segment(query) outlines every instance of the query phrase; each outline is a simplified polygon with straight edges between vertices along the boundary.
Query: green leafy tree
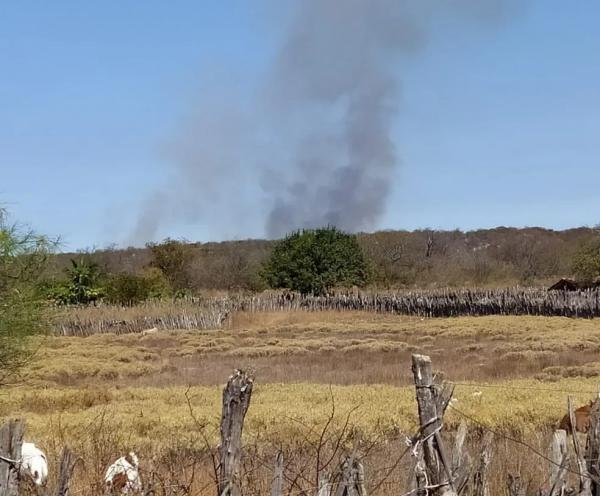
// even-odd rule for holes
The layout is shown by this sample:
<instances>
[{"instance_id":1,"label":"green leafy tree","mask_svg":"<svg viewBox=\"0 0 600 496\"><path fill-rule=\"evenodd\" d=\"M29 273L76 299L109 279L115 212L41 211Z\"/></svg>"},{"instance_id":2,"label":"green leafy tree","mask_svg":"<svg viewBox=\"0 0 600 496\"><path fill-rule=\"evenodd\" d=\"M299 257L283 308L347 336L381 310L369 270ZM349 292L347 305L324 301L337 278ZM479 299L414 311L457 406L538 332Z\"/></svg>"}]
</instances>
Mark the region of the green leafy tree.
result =
<instances>
[{"instance_id":1,"label":"green leafy tree","mask_svg":"<svg viewBox=\"0 0 600 496\"><path fill-rule=\"evenodd\" d=\"M599 277L600 277L600 238L596 238L584 244L577 252L574 257L572 267L574 273L578 279L585 281L591 281Z\"/></svg>"},{"instance_id":2,"label":"green leafy tree","mask_svg":"<svg viewBox=\"0 0 600 496\"><path fill-rule=\"evenodd\" d=\"M151 251L152 257L151 266L160 269L169 282L172 288L176 291L184 290L189 288L189 268L192 258L192 253L190 247L186 242L167 238L162 243L149 243L145 246Z\"/></svg>"},{"instance_id":3,"label":"green leafy tree","mask_svg":"<svg viewBox=\"0 0 600 496\"><path fill-rule=\"evenodd\" d=\"M48 316L44 297L37 287L46 267L49 255L55 248L56 242L16 224L8 223L5 211L0 209L0 384L4 383L15 374L30 356L30 342L32 337L45 331Z\"/></svg>"},{"instance_id":4,"label":"green leafy tree","mask_svg":"<svg viewBox=\"0 0 600 496\"><path fill-rule=\"evenodd\" d=\"M273 288L286 288L306 294L322 295L335 286L363 286L368 282L369 272L367 262L355 236L341 231L333 227L305 230L293 232L275 246L271 255L263 269L262 275L268 285Z\"/></svg>"}]
</instances>

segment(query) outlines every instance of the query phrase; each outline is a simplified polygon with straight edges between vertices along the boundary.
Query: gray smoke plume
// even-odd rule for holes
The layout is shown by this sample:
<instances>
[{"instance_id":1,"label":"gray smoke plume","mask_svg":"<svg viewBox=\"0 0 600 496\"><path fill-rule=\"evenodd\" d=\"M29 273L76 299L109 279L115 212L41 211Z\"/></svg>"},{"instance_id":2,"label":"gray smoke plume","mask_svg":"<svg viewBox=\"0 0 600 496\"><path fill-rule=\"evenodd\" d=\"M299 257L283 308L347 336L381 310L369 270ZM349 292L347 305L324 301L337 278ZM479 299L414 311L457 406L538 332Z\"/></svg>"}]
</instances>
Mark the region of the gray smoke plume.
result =
<instances>
[{"instance_id":1,"label":"gray smoke plume","mask_svg":"<svg viewBox=\"0 0 600 496\"><path fill-rule=\"evenodd\" d=\"M273 109L288 120L279 122L278 130L292 129L292 160L275 172L285 177L282 187L271 191L275 199L267 220L267 235L277 237L294 228L332 225L351 231L372 228L383 212L389 191L389 177L398 160L391 134L392 120L397 108L398 78L394 65L401 54L412 52L421 45L423 37L418 16L423 10L415 9L416 3L393 0L366 1L362 0L309 0L303 2L279 55L273 73Z\"/></svg>"},{"instance_id":2,"label":"gray smoke plume","mask_svg":"<svg viewBox=\"0 0 600 496\"><path fill-rule=\"evenodd\" d=\"M220 236L258 235L257 226L247 219L261 219L267 237L279 237L293 229L331 225L350 231L374 229L385 210L393 171L400 161L392 136L394 119L398 113L400 79L405 62L421 50L436 19L501 20L516 2L512 0L299 0L274 58L250 108L235 107L236 93L202 101L196 115L186 125L174 148L173 160L176 165L170 207L163 210L193 222L205 222ZM163 219L157 209L148 208L138 224L138 236L151 236ZM261 205L255 201L262 193L264 201ZM223 108L215 107L215 101L225 103Z\"/></svg>"}]
</instances>

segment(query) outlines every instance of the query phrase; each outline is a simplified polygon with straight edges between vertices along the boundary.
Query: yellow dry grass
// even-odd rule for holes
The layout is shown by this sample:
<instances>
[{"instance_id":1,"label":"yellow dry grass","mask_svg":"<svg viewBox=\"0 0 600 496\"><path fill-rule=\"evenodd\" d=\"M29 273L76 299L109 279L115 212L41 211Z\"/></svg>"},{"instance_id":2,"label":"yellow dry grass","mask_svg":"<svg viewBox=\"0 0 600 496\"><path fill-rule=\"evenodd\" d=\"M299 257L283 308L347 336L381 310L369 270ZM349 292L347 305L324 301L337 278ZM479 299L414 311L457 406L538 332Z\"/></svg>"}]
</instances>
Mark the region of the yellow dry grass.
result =
<instances>
[{"instance_id":1,"label":"yellow dry grass","mask_svg":"<svg viewBox=\"0 0 600 496\"><path fill-rule=\"evenodd\" d=\"M430 354L439 368L455 379L481 379L492 380L534 377L550 381L566 377L593 377L599 375L600 321L534 317L471 317L431 319L364 313L297 312L293 313L241 313L233 316L226 329L197 331L163 331L145 336L138 334L101 334L88 337L45 337L38 345L40 350L25 372L26 384L42 386L76 386L101 384L148 385L219 384L234 366L255 367L260 382L308 382L346 384L374 383L403 384L410 380L409 370L402 366L414 351Z\"/></svg>"},{"instance_id":2,"label":"yellow dry grass","mask_svg":"<svg viewBox=\"0 0 600 496\"><path fill-rule=\"evenodd\" d=\"M0 397L0 417L25 415L32 433L42 437L45 424L60 425L64 434L87 428L104 412L119 431L128 432L134 445L164 444L193 426L184 395L186 384L192 384L193 405L199 419L212 422L218 418L220 386L234 365L256 369L257 385L248 421L248 435L262 430L270 436L289 437L302 425L316 426L325 419L331 407L330 384L338 413L359 406L353 418L356 428L369 434L413 429L415 406L410 381L410 353L416 351L431 354L437 367L454 380L488 382L503 387L483 389L479 399L470 395L478 386L457 388L458 407L497 427L523 429L552 424L564 410L565 392L536 391L535 388L582 391L577 400L588 399L600 367L594 357L600 348L600 326L597 321L532 317L497 317L428 319L359 313L301 313L241 314L234 316L227 329L215 331L160 332L148 335L96 335L89 337L45 337L34 359L26 371L24 385L6 390ZM337 376L325 374L336 369ZM515 385L534 389L514 389Z\"/></svg>"},{"instance_id":3,"label":"yellow dry grass","mask_svg":"<svg viewBox=\"0 0 600 496\"><path fill-rule=\"evenodd\" d=\"M173 331L148 334L98 335L87 337L46 337L39 340L35 359L26 367L21 384L0 390L0 420L10 417L25 417L28 436L48 452L55 465L62 445L68 444L89 463L77 478L77 489L95 495L88 487L101 479L105 464L121 453L134 448L144 460L202 451L206 442L199 434L201 424L211 446L216 445L222 386L234 366L253 369L257 378L244 432L246 446L285 447L300 454L319 434L335 406L332 432L339 431L350 413L350 429L358 438L396 439L382 459L369 462L375 466L402 449L402 433L413 433L416 427L416 406L410 368L411 352L431 354L435 368L445 372L447 378L457 382L454 407L445 416L445 427L452 430L461 420L461 412L489 427L527 439L543 451L547 432L564 414L569 391L578 405L593 397L600 371L600 322L559 318L523 317L495 317L431 319L364 313L239 313L232 316L225 329L202 331ZM530 463L532 475L540 471L525 450L500 443L502 454L497 457L498 481L516 464ZM482 427L470 420L474 431ZM270 472L263 473L267 486ZM401 483L393 491L405 489Z\"/></svg>"}]
</instances>

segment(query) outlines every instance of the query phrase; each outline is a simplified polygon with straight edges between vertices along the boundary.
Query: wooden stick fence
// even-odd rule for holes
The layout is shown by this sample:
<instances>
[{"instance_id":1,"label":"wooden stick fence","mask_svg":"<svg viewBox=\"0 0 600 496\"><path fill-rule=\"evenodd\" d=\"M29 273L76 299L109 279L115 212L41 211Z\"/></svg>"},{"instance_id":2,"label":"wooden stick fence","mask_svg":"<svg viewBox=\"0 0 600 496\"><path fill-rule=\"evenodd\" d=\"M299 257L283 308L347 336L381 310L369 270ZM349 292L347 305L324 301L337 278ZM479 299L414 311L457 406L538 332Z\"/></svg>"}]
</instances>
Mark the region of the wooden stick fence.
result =
<instances>
[{"instance_id":1,"label":"wooden stick fence","mask_svg":"<svg viewBox=\"0 0 600 496\"><path fill-rule=\"evenodd\" d=\"M409 446L399 459L409 452L413 459L408 475L407 492L401 496L489 496L507 490L510 496L525 496L527 489L519 474L506 474L506 488L490 487L489 470L493 457L494 437L515 440L486 428L474 460L465 449L467 426L464 420L456 432L451 452L447 451L442 437L444 415L453 394L453 384L437 381L429 356L414 354L411 359L420 428L409 440ZM534 492L540 496L600 496L600 401L596 400L592 409L591 422L584 453L576 434L571 436L576 464L576 469L570 466L567 445L567 431L561 430L554 431L548 457L544 456L532 448L532 456L539 456L549 463L551 469L548 484ZM244 421L249 408L254 385L253 378L244 371L236 370L224 387L220 429L220 443L217 449L217 464L215 468L215 496L241 496L243 492L243 457L242 436ZM308 496L367 496L368 480L360 451L355 448L342 455L338 465L318 475L318 486L298 493ZM23 476L20 472L24 422L20 420L10 420L0 430L0 496L17 496ZM58 480L54 493L58 496L68 496L70 482L78 457L66 447L63 451ZM277 452L268 491L271 496L281 496L292 493L286 491L285 461L283 451ZM568 398L568 409L572 426L576 425L572 399ZM568 487L569 475L577 475L578 487ZM142 494L146 496L157 494L150 482ZM205 487L213 485L211 480Z\"/></svg>"},{"instance_id":2,"label":"wooden stick fence","mask_svg":"<svg viewBox=\"0 0 600 496\"><path fill-rule=\"evenodd\" d=\"M511 288L513 289L412 291L389 293L336 294L325 296L313 296L294 293L270 293L248 297L231 297L196 300L192 298L167 308L165 302L145 304L153 314L162 310L163 314L150 316L146 315L119 319L104 317L99 311L97 316L76 317L67 313L56 325L54 329L55 334L84 336L99 333L124 333L141 332L148 328L167 329L215 329L221 327L233 313L239 311L254 312L307 311L311 312L326 311L362 311L426 317L513 315L557 316L580 318L591 318L600 317L600 289L574 292L562 291L548 291L542 288ZM111 314L119 313L118 309L111 307Z\"/></svg>"}]
</instances>

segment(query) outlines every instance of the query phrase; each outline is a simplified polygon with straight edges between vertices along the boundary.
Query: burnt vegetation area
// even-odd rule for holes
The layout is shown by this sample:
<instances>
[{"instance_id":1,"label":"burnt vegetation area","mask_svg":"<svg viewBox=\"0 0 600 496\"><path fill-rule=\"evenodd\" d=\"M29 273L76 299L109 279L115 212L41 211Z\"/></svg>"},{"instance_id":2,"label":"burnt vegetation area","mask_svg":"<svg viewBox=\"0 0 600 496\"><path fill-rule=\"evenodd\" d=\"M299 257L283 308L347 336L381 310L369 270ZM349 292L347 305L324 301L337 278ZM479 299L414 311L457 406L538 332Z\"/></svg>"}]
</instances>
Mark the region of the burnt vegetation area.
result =
<instances>
[{"instance_id":1,"label":"burnt vegetation area","mask_svg":"<svg viewBox=\"0 0 600 496\"><path fill-rule=\"evenodd\" d=\"M371 287L386 288L484 287L526 285L548 285L563 277L577 277L578 260L590 250L598 236L597 229L581 228L557 231L540 228L501 228L471 231L441 231L428 229L412 231L383 231L356 235L370 269L368 283ZM201 243L168 240L177 250L161 255L168 271L169 264L175 271L167 275L175 289L195 291L212 290L236 290L259 291L266 287L261 271L276 245L276 241L252 240ZM84 257L96 264L106 274L142 274L150 268L157 269L157 248L166 244L150 244L144 248L109 248L86 250L82 253L65 253L56 255L51 262L50 277L59 277L75 258ZM174 264L168 257L174 255L177 259ZM582 276L589 277L589 269Z\"/></svg>"}]
</instances>

